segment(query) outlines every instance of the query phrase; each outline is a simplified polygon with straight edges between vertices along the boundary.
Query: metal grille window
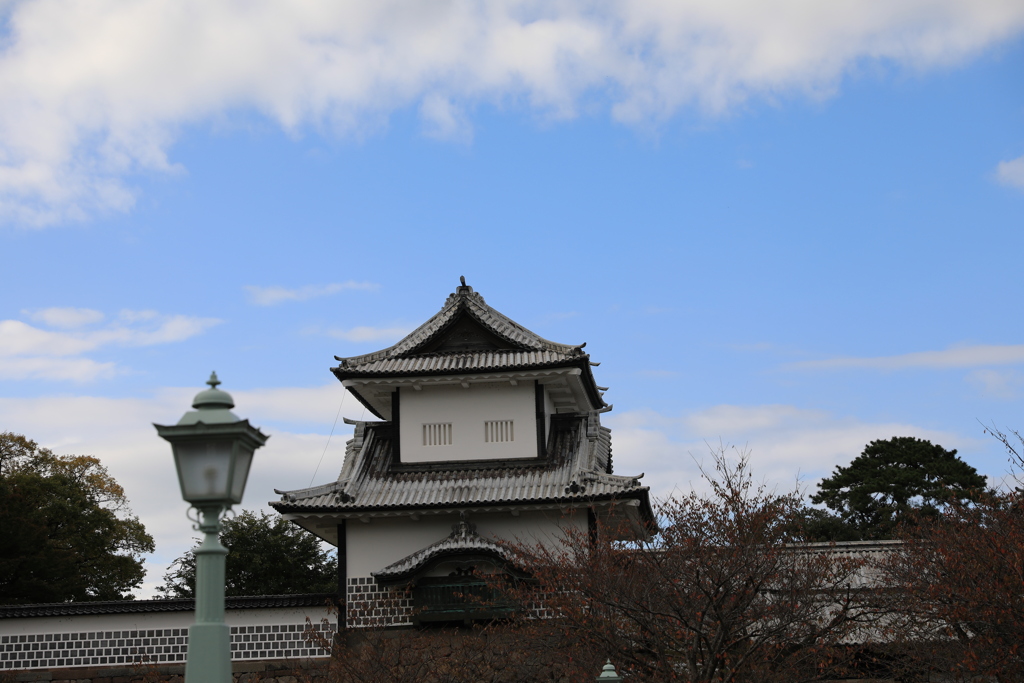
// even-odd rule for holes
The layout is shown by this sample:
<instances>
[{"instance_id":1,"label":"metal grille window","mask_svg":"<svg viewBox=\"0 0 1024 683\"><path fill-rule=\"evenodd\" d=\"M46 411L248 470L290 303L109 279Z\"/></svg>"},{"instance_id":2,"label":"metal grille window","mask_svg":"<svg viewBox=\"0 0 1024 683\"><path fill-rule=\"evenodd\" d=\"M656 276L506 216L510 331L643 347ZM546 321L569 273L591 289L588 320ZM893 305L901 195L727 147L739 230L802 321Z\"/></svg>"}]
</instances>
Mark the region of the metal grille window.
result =
<instances>
[{"instance_id":1,"label":"metal grille window","mask_svg":"<svg viewBox=\"0 0 1024 683\"><path fill-rule=\"evenodd\" d=\"M485 433L485 442L490 443L514 441L513 420L500 420L498 421L487 421L484 423Z\"/></svg>"},{"instance_id":2,"label":"metal grille window","mask_svg":"<svg viewBox=\"0 0 1024 683\"><path fill-rule=\"evenodd\" d=\"M423 446L444 446L452 444L452 423L432 423L430 424L423 424Z\"/></svg>"}]
</instances>

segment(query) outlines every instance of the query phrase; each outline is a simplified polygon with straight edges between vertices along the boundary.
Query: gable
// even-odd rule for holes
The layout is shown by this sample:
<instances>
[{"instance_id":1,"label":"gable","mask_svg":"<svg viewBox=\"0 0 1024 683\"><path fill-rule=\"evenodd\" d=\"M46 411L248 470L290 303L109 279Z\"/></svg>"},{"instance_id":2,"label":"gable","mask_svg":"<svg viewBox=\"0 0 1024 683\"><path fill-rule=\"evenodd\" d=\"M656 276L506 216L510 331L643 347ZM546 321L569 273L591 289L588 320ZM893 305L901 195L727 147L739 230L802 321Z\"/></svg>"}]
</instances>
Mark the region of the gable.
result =
<instances>
[{"instance_id":1,"label":"gable","mask_svg":"<svg viewBox=\"0 0 1024 683\"><path fill-rule=\"evenodd\" d=\"M498 350L507 350L526 349L521 345L516 345L498 336L488 329L471 315L461 311L450 323L440 330L423 345L410 351L409 355L416 354Z\"/></svg>"}]
</instances>

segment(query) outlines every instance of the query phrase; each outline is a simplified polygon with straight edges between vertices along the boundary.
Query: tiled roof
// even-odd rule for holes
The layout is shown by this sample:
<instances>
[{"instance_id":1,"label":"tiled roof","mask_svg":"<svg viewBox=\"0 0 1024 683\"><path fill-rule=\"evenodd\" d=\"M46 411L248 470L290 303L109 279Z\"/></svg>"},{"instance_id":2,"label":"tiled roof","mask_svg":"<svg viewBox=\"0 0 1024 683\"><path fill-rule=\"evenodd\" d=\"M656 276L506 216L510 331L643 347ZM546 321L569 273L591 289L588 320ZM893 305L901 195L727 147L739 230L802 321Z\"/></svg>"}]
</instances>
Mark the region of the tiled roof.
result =
<instances>
[{"instance_id":1,"label":"tiled roof","mask_svg":"<svg viewBox=\"0 0 1024 683\"><path fill-rule=\"evenodd\" d=\"M57 603L0 606L0 618L14 618L85 615L193 611L196 603L193 599L168 599L166 600L135 600ZM328 600L334 600L335 594L312 594L283 595L271 596L238 596L225 598L225 608L230 610L237 609L251 609L324 606Z\"/></svg>"},{"instance_id":2,"label":"tiled roof","mask_svg":"<svg viewBox=\"0 0 1024 683\"><path fill-rule=\"evenodd\" d=\"M582 345L566 345L547 340L518 324L486 304L484 297L466 285L457 288L456 292L448 296L440 311L392 347L368 354L347 358L338 358L344 368L361 369L378 361L416 354L418 350L430 341L460 314L466 313L498 337L523 351L546 352L547 363L556 357L563 359L580 356Z\"/></svg>"},{"instance_id":3,"label":"tiled roof","mask_svg":"<svg viewBox=\"0 0 1024 683\"><path fill-rule=\"evenodd\" d=\"M552 342L523 327L489 306L481 295L464 284L448 297L440 311L396 344L388 348L359 356L335 357L340 363L331 370L339 380L394 381L414 377L552 370L557 368L578 369L573 375L588 399L575 407L578 411L607 407L593 375L589 355L583 351L585 344L571 345ZM375 416L385 420L391 419L391 398L376 397L360 388L358 383L347 387Z\"/></svg>"},{"instance_id":4,"label":"tiled roof","mask_svg":"<svg viewBox=\"0 0 1024 683\"><path fill-rule=\"evenodd\" d=\"M455 372L498 371L514 368L519 369L566 365L573 362L588 362L588 357L574 348L574 352L563 353L549 350L532 351L512 350L498 350L466 351L420 355L405 357L378 357L356 363L349 358L335 371L347 377L356 377L364 375L393 375L442 374Z\"/></svg>"},{"instance_id":5,"label":"tiled roof","mask_svg":"<svg viewBox=\"0 0 1024 683\"><path fill-rule=\"evenodd\" d=\"M391 423L357 423L355 436L350 442L343 468L338 481L325 485L281 493L281 500L269 503L280 512L415 510L513 504L574 503L615 498L638 498L646 502L648 487L640 485L639 478L609 474L611 453L610 430L599 425L596 412L586 416L559 417L552 420L548 457L544 463L518 465L508 461L492 466L483 463L473 468L462 468L443 463L416 472L393 467Z\"/></svg>"},{"instance_id":6,"label":"tiled roof","mask_svg":"<svg viewBox=\"0 0 1024 683\"><path fill-rule=\"evenodd\" d=\"M463 519L453 526L453 530L450 535L439 541L415 552L404 558L378 571L371 573L374 578L385 583L405 580L436 558L454 554L465 554L470 553L491 555L504 559L507 554L503 546L493 541L481 537L476 533L475 526Z\"/></svg>"}]
</instances>

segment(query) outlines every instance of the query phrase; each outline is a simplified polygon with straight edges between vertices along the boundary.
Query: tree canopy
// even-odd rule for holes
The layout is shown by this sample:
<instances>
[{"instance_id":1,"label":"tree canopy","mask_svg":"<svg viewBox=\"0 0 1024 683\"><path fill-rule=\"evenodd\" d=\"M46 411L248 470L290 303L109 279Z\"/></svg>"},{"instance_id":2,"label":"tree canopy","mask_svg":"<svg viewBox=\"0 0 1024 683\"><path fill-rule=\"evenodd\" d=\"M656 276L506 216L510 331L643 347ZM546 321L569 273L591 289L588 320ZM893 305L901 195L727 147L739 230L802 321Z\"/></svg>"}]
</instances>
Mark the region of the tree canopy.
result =
<instances>
[{"instance_id":1,"label":"tree canopy","mask_svg":"<svg viewBox=\"0 0 1024 683\"><path fill-rule=\"evenodd\" d=\"M132 515L123 489L95 457L77 455L59 456L21 435L4 432L0 434L0 605L73 601L131 599L130 591L140 585L145 575L141 554L154 551L153 540L137 517Z\"/></svg>"},{"instance_id":2,"label":"tree canopy","mask_svg":"<svg viewBox=\"0 0 1024 683\"><path fill-rule=\"evenodd\" d=\"M706 475L711 492L672 496L654 506L661 529L658 537L637 537L628 525L620 527L611 519L598 518L598 531L567 529L563 547L519 545L521 566L530 567L535 581L519 586L521 641L556 642L584 667L572 676L573 681L599 669L604 657L611 657L621 671L641 680L711 682L820 680L838 672L843 664L839 645L864 625L865 615L858 610L859 592L851 587L862 562L847 555L799 551L794 544L800 541L798 519L803 502L798 492L779 494L755 483L743 454L736 462L716 451L715 472ZM555 619L537 620L531 607L541 601Z\"/></svg>"},{"instance_id":3,"label":"tree canopy","mask_svg":"<svg viewBox=\"0 0 1024 683\"><path fill-rule=\"evenodd\" d=\"M874 539L891 538L900 523L910 521L914 515L932 516L952 501L970 501L986 488L986 478L957 456L957 452L915 437L894 437L890 439L871 441L861 454L846 467L837 467L833 474L819 483L819 490L811 499L814 504L824 503L834 514L810 512L811 535L839 540Z\"/></svg>"},{"instance_id":4,"label":"tree canopy","mask_svg":"<svg viewBox=\"0 0 1024 683\"><path fill-rule=\"evenodd\" d=\"M235 517L224 522L220 536L221 542L229 551L226 560L226 596L275 595L333 592L337 590L337 557L323 549L315 536L278 516L244 510ZM197 545L175 561L165 575L164 584L156 589L166 598L194 597Z\"/></svg>"},{"instance_id":5,"label":"tree canopy","mask_svg":"<svg viewBox=\"0 0 1024 683\"><path fill-rule=\"evenodd\" d=\"M875 595L881 609L889 615L886 631L900 650L904 668L954 674L949 680L1021 681L1024 664L1024 590L1024 499L1019 491L1007 493L986 492L969 504L954 502L915 529L913 535L905 535L901 551L888 554L876 569L877 579L884 588ZM909 675L899 680L914 680Z\"/></svg>"}]
</instances>

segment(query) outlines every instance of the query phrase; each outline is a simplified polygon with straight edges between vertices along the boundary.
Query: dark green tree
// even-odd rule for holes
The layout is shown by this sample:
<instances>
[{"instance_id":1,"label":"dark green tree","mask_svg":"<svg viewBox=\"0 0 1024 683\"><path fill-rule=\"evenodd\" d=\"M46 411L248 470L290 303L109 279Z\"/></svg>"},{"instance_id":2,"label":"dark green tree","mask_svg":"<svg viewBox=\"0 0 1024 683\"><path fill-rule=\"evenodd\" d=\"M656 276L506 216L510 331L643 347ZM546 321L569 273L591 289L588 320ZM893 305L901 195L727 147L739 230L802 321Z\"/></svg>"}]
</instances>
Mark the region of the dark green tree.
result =
<instances>
[{"instance_id":1,"label":"dark green tree","mask_svg":"<svg viewBox=\"0 0 1024 683\"><path fill-rule=\"evenodd\" d=\"M221 542L229 551L226 560L226 596L277 595L333 592L337 590L337 560L335 555L323 549L315 536L279 516L244 511L235 517L224 522L220 536ZM164 577L165 584L156 589L166 598L194 597L197 544L184 555L176 559Z\"/></svg>"},{"instance_id":2,"label":"dark green tree","mask_svg":"<svg viewBox=\"0 0 1024 683\"><path fill-rule=\"evenodd\" d=\"M871 441L861 454L846 467L837 467L833 474L819 483L819 491L810 498L814 504L826 504L831 514L819 510L808 514L808 536L822 540L871 540L892 538L899 523L908 523L920 516L933 516L952 501L971 501L986 488L986 478L957 456L957 452L915 437L894 437L890 439Z\"/></svg>"},{"instance_id":3,"label":"dark green tree","mask_svg":"<svg viewBox=\"0 0 1024 683\"><path fill-rule=\"evenodd\" d=\"M23 436L5 432L0 434L0 604L17 604L74 601L131 599L130 591L139 586L145 575L141 554L154 551L153 540L137 517L131 514L124 491L96 458L88 456L58 456Z\"/></svg>"}]
</instances>

